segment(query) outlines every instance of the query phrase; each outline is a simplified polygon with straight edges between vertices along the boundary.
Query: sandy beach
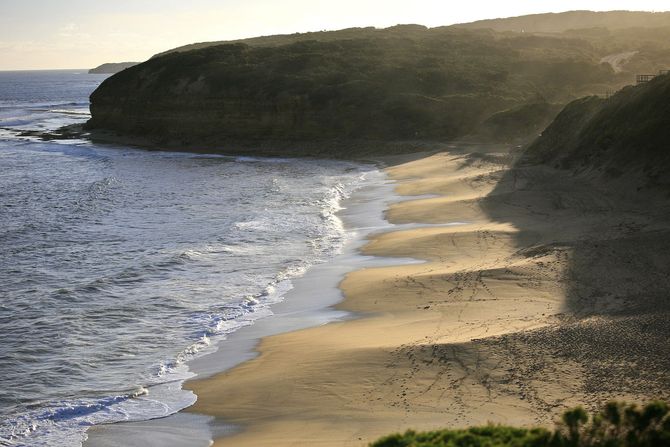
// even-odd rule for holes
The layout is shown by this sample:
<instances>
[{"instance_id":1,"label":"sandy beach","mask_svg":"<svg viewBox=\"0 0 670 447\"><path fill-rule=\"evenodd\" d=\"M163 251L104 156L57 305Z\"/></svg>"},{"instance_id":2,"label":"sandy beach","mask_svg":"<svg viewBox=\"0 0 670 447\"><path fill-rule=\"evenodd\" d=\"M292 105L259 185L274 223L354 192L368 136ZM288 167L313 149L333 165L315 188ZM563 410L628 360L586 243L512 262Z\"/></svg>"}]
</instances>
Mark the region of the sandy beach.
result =
<instances>
[{"instance_id":1,"label":"sandy beach","mask_svg":"<svg viewBox=\"0 0 670 447\"><path fill-rule=\"evenodd\" d=\"M189 410L243 427L239 433L215 440L215 446L363 446L390 432L495 423L550 426L561 409L579 404L591 407L613 398L637 401L668 397L670 357L666 266L670 264L670 228L666 223L667 209L623 198L620 193L600 189L544 168L515 166L515 156L504 146L483 146L441 153L386 169L400 195L422 197L393 204L385 215L393 223L431 224L424 227L373 235L361 251L368 255L422 259L422 264L369 268L349 273L340 285L346 297L336 308L357 313L360 318L263 338L258 348L259 356L228 371L186 384L199 398Z\"/></svg>"},{"instance_id":2,"label":"sandy beach","mask_svg":"<svg viewBox=\"0 0 670 447\"><path fill-rule=\"evenodd\" d=\"M0 447L428 447L521 444L561 447L613 445L670 446L670 2L620 0L614 10L598 0L575 2L390 2L283 2L194 0L189 2L50 2L27 0L2 9L6 34L0 45L0 406Z\"/></svg>"}]
</instances>

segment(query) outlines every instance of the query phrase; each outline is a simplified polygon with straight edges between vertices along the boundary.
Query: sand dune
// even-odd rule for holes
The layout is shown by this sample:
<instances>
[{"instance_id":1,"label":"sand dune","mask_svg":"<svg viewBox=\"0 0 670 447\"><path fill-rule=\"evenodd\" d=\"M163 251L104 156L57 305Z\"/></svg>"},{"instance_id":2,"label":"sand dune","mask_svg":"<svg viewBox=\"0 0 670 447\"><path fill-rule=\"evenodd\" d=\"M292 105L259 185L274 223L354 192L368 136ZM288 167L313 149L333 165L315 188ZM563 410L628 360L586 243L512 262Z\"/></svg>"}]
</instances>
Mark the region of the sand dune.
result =
<instances>
[{"instance_id":1,"label":"sand dune","mask_svg":"<svg viewBox=\"0 0 670 447\"><path fill-rule=\"evenodd\" d=\"M215 446L363 446L381 435L410 428L423 429L494 422L526 425L549 424L563 408L581 403L592 406L613 397L637 400L668 396L670 355L667 295L670 235L666 210L639 201L625 202L549 169L513 167L514 157L504 148L480 148L478 153L443 153L387 169L390 176L398 181L397 192L407 195L435 194L438 196L396 203L386 212L390 221L446 224L377 235L362 250L370 255L424 258L423 264L365 269L348 274L341 285L347 299L338 306L362 314L360 319L265 338L259 346L260 357L212 378L188 383L199 397L192 410L244 426L238 435L217 440Z\"/></svg>"}]
</instances>

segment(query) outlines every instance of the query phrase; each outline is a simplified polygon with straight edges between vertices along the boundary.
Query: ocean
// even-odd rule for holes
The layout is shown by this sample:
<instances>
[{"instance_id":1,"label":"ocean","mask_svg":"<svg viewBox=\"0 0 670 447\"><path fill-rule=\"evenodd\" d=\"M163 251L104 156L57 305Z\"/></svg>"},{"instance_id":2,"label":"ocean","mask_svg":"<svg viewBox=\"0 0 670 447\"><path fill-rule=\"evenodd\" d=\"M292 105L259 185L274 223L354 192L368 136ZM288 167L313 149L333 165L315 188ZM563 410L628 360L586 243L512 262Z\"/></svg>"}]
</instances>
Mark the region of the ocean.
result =
<instances>
[{"instance_id":1,"label":"ocean","mask_svg":"<svg viewBox=\"0 0 670 447\"><path fill-rule=\"evenodd\" d=\"M169 415L194 403L195 395L180 388L184 380L192 376L187 361L212 350L217 341L239 328L272 314L271 305L280 301L292 286L291 279L301 276L312 266L334 257L341 249L348 236L336 214L342 200L375 177L376 169L370 165L324 160L236 157L143 150L115 145L98 145L82 140L48 141L19 136L19 131L53 129L89 119L88 96L106 76L72 71L0 72L0 390L0 445L25 446L81 446L87 428L93 424L143 420Z\"/></svg>"}]
</instances>

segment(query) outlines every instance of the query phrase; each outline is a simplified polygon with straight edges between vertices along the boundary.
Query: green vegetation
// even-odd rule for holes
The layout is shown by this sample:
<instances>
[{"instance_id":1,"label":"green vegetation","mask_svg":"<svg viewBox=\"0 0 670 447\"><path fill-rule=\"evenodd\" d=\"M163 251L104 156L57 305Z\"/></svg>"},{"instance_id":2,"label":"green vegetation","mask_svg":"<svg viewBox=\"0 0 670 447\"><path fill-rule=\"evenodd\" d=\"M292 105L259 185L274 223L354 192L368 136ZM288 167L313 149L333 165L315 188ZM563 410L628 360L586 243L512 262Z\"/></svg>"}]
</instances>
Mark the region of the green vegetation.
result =
<instances>
[{"instance_id":1,"label":"green vegetation","mask_svg":"<svg viewBox=\"0 0 670 447\"><path fill-rule=\"evenodd\" d=\"M303 41L281 46L259 47L242 44L227 44L161 56L121 72L105 81L91 96L92 118L87 127L115 130L122 133L153 137L165 143L214 145L232 141L319 141L336 139L383 141L406 140L449 140L476 132L479 125L495 113L539 101L562 103L581 95L613 88L620 82L609 65L599 64L599 58L579 45L559 44L515 36L509 39L487 31L429 30L419 27L396 27L374 33L376 37L325 41Z\"/></svg>"},{"instance_id":2,"label":"green vegetation","mask_svg":"<svg viewBox=\"0 0 670 447\"><path fill-rule=\"evenodd\" d=\"M601 57L632 51L636 53L623 61L621 68L626 74L625 79L629 83L633 74L646 72L651 73L670 68L670 12L642 12L620 11L601 12L587 11L569 11L571 12L538 14L507 18L486 20L431 29L430 33L439 34L451 30L493 31L495 36L502 39L516 39L521 46L527 43L538 48L563 46L567 48L574 46ZM194 50L223 44L240 43L255 47L276 47L302 41L329 41L353 39L366 39L384 37L388 30L368 28L353 28L329 32L314 32L258 37L233 41L205 42L192 44L172 49L154 56L156 57L170 53ZM418 25L406 25L392 28L403 33L404 37L415 39L425 34L426 28Z\"/></svg>"},{"instance_id":3,"label":"green vegetation","mask_svg":"<svg viewBox=\"0 0 670 447\"><path fill-rule=\"evenodd\" d=\"M391 435L374 442L370 447L597 447L670 447L670 417L668 405L664 402L656 401L641 408L635 405L615 402L608 403L602 410L590 416L585 410L580 407L565 412L554 431L539 428L527 429L493 425L459 430L443 430L420 433L408 431L404 434Z\"/></svg>"},{"instance_id":4,"label":"green vegetation","mask_svg":"<svg viewBox=\"0 0 670 447\"><path fill-rule=\"evenodd\" d=\"M510 31L532 33L559 33L573 30L595 28L605 28L613 30L618 30L634 28L642 28L666 26L670 26L670 12L660 12L656 13L637 11L618 11L598 12L582 10L556 13L535 14L517 17L483 20L465 24L454 25L460 28L487 28L498 31Z\"/></svg>"},{"instance_id":5,"label":"green vegetation","mask_svg":"<svg viewBox=\"0 0 670 447\"><path fill-rule=\"evenodd\" d=\"M476 427L460 430L444 430L419 433L408 431L404 434L390 435L370 445L373 447L533 447L546 446L551 439L551 432L541 428L527 429L491 425L482 427Z\"/></svg>"},{"instance_id":6,"label":"green vegetation","mask_svg":"<svg viewBox=\"0 0 670 447\"><path fill-rule=\"evenodd\" d=\"M532 102L493 114L480 125L477 131L477 140L488 140L500 142L510 142L519 141L529 137L535 137L540 134L553 119L562 108L561 105L540 101L536 102Z\"/></svg>"},{"instance_id":7,"label":"green vegetation","mask_svg":"<svg viewBox=\"0 0 670 447\"><path fill-rule=\"evenodd\" d=\"M654 74L661 70L670 68L670 12L660 12L656 13L623 11L598 12L588 11L571 11L562 13L538 14L500 19L485 20L453 26L464 29L489 29L507 35L532 33L537 38L559 38L564 41L572 38L574 43L580 42L585 43L594 51L604 57L630 52L635 53L622 60L619 68L631 81L633 74L648 73Z\"/></svg>"},{"instance_id":8,"label":"green vegetation","mask_svg":"<svg viewBox=\"0 0 670 447\"><path fill-rule=\"evenodd\" d=\"M567 105L540 137L530 145L526 152L526 161L533 163L545 163L556 167L611 179L625 176L627 180L636 172L641 182L640 186L655 186L670 187L667 173L670 168L670 152L668 146L670 135L670 75L659 76L649 83L627 87L608 99L588 97L577 100Z\"/></svg>"},{"instance_id":9,"label":"green vegetation","mask_svg":"<svg viewBox=\"0 0 670 447\"><path fill-rule=\"evenodd\" d=\"M496 31L479 26L428 28L417 25L400 25L386 29L356 28L338 31L262 37L235 42L195 44L166 52L108 78L91 96L92 117L86 128L109 130L130 136L139 136L163 145L229 148L270 146L285 147L295 155L361 156L357 150L324 150L324 142L363 142L370 152L385 152L384 142L453 140L465 137L501 141L519 141L538 134L554 117L560 106L585 95L603 94L630 83L638 69L646 71L664 68L670 55L670 15L645 13L588 13L583 21L574 19L584 14L574 15L548 14L531 19L537 23L557 21L556 32L512 32L503 27ZM614 30L602 27L613 17ZM569 25L590 27L572 29Z\"/></svg>"},{"instance_id":10,"label":"green vegetation","mask_svg":"<svg viewBox=\"0 0 670 447\"><path fill-rule=\"evenodd\" d=\"M433 29L438 33L448 29L492 30L498 33L515 33L550 35L560 35L564 33L589 40L598 39L598 44L608 44L610 38L620 36L620 41L634 39L638 40L644 34L644 41L660 41L664 37L657 30L670 27L670 12L657 13L621 11L600 12L588 11L568 11L570 12L537 14L508 18L484 20ZM311 32L257 37L232 41L200 42L179 47L154 55L157 57L168 53L194 50L223 44L242 43L252 46L279 46L297 42L310 40L327 41L378 37L385 34L385 30L380 30L373 27L352 28L328 32ZM418 37L426 28L418 25L406 25L402 27L406 36L412 38Z\"/></svg>"}]
</instances>

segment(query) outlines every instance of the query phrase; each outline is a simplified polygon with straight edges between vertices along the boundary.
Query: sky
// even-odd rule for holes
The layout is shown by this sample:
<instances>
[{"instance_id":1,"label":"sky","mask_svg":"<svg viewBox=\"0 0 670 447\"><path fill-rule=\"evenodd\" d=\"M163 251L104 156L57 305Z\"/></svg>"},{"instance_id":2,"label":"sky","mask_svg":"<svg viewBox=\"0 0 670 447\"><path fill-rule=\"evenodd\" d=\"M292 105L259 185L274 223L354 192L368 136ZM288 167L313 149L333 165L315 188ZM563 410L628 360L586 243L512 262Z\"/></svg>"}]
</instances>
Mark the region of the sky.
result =
<instances>
[{"instance_id":1,"label":"sky","mask_svg":"<svg viewBox=\"0 0 670 447\"><path fill-rule=\"evenodd\" d=\"M235 39L265 35L338 29L360 26L388 27L398 24L415 23L433 27L482 19L571 10L633 10L662 11L670 9L669 0L459 0L389 0L383 1L359 0L133 0L0 0L0 70L75 68L90 68L106 62L142 61L159 52L182 45L197 42Z\"/></svg>"}]
</instances>

